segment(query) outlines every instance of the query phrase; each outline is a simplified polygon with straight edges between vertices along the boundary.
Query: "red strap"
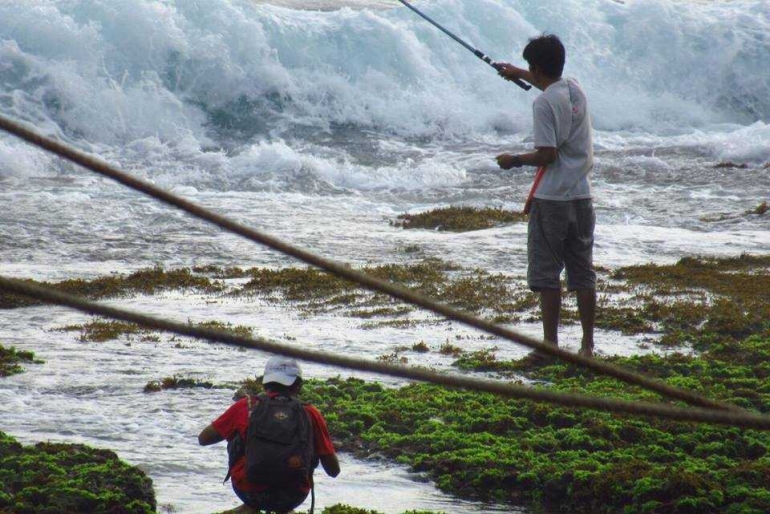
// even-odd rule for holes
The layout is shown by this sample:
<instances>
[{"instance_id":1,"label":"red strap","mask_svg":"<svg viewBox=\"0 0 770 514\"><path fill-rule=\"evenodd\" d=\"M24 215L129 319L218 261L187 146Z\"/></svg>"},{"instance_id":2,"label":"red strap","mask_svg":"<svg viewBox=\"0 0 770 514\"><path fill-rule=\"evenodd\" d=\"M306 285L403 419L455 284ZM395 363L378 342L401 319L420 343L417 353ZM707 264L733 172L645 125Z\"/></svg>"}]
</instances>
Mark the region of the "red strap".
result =
<instances>
[{"instance_id":1,"label":"red strap","mask_svg":"<svg viewBox=\"0 0 770 514\"><path fill-rule=\"evenodd\" d=\"M544 175L546 170L546 166L540 166L537 171L531 188L527 199L524 206L523 213L525 214L529 214L531 206L532 201L540 183Z\"/></svg>"}]
</instances>

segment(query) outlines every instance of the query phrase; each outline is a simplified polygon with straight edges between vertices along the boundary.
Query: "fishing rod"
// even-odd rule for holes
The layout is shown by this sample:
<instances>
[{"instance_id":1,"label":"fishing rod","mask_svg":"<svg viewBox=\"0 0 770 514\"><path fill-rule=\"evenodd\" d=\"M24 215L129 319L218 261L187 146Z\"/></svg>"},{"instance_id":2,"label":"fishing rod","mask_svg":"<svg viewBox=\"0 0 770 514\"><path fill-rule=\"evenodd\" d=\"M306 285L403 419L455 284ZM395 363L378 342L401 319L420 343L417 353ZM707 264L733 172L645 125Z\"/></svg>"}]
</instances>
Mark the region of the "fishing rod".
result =
<instances>
[{"instance_id":1,"label":"fishing rod","mask_svg":"<svg viewBox=\"0 0 770 514\"><path fill-rule=\"evenodd\" d=\"M436 22L405 0L397 0L401 3L433 25L474 54L483 61L491 66L497 71L501 70L500 64L490 59L487 55L471 46ZM532 87L519 79L512 79L513 82L526 91L527 91Z\"/></svg>"}]
</instances>

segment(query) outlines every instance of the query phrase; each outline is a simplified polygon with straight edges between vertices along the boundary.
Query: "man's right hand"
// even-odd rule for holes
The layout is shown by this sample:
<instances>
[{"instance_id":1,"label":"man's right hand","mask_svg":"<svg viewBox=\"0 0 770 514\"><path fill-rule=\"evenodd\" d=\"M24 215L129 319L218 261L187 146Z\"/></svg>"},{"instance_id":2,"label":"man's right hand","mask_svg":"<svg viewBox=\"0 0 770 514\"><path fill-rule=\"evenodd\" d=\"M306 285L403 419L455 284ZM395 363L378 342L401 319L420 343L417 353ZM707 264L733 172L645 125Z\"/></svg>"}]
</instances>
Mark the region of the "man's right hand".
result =
<instances>
[{"instance_id":1,"label":"man's right hand","mask_svg":"<svg viewBox=\"0 0 770 514\"><path fill-rule=\"evenodd\" d=\"M498 62L500 63L495 63L495 67L497 70L499 75L505 79L511 81L518 79L519 80L525 79L525 75L527 74L526 70L517 67L509 63Z\"/></svg>"}]
</instances>

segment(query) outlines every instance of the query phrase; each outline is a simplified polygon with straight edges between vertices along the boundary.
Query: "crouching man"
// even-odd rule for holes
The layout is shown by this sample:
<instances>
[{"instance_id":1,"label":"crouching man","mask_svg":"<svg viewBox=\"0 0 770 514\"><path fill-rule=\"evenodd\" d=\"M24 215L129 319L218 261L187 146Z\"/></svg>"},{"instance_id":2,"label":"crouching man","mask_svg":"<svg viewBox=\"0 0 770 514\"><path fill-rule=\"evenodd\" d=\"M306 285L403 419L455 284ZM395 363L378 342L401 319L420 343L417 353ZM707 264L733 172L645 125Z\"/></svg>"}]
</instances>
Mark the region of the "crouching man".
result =
<instances>
[{"instance_id":1,"label":"crouching man","mask_svg":"<svg viewBox=\"0 0 770 514\"><path fill-rule=\"evenodd\" d=\"M236 495L250 508L274 513L288 513L305 501L312 487L312 474L319 461L328 476L335 477L340 473L340 466L324 418L316 408L297 399L302 386L302 372L296 360L276 355L267 361L262 382L266 392L256 397L247 396L237 401L198 435L200 445L209 445L228 440L229 476Z\"/></svg>"}]
</instances>

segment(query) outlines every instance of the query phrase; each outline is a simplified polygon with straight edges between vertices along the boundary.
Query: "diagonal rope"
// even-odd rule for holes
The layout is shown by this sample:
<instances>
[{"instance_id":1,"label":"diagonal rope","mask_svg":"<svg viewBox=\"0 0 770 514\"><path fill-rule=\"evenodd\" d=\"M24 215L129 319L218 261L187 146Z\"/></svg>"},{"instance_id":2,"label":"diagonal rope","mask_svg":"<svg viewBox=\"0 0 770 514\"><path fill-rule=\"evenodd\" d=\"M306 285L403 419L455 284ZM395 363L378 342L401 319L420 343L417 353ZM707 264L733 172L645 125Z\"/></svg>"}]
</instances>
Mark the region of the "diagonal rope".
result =
<instances>
[{"instance_id":1,"label":"diagonal rope","mask_svg":"<svg viewBox=\"0 0 770 514\"><path fill-rule=\"evenodd\" d=\"M691 391L684 390L608 363L568 352L557 347L451 307L407 289L354 270L344 264L320 256L238 223L144 181L138 179L96 158L53 139L43 136L0 114L0 128L54 154L58 155L90 170L213 224L223 229L322 269L332 274L358 284L372 291L380 292L501 338L527 346L540 352L628 383L695 406L724 410L744 411L740 407L709 399Z\"/></svg>"},{"instance_id":2,"label":"diagonal rope","mask_svg":"<svg viewBox=\"0 0 770 514\"><path fill-rule=\"evenodd\" d=\"M145 327L218 342L234 346L260 350L322 364L381 374L440 385L496 394L507 397L548 403L570 408L584 408L616 413L663 418L677 421L707 423L764 430L770 430L770 417L741 410L718 410L688 407L684 408L664 404L638 401L625 401L567 393L561 393L510 384L502 381L452 374L444 374L423 368L409 367L279 343L262 338L238 336L228 332L160 319L134 312L89 301L45 287L23 281L0 276L0 289L76 309L88 313L135 323Z\"/></svg>"}]
</instances>

